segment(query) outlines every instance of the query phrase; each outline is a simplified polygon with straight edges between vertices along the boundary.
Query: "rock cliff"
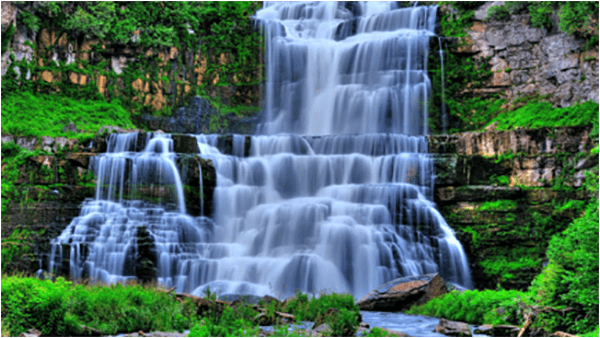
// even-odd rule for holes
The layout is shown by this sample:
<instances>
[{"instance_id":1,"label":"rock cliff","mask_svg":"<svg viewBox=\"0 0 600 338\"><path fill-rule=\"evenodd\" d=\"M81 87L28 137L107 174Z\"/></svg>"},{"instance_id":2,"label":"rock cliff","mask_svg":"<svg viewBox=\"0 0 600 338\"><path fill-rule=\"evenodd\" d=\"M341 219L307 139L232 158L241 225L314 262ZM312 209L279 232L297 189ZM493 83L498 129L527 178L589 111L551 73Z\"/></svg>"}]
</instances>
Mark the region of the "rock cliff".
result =
<instances>
[{"instance_id":1,"label":"rock cliff","mask_svg":"<svg viewBox=\"0 0 600 338\"><path fill-rule=\"evenodd\" d=\"M491 6L505 3L501 1L489 1L484 3L476 10L474 20L465 37L448 39L450 51L463 57L473 58L486 65L494 73L488 82L477 88L465 88L464 92L479 96L488 96L494 94L501 94L510 101L542 97L557 106L566 107L580 101L592 100L598 103L599 97L598 84L598 44L586 50L586 40L561 32L556 29L550 30L532 27L529 14L512 15L509 20L486 20L487 12Z\"/></svg>"}]
</instances>

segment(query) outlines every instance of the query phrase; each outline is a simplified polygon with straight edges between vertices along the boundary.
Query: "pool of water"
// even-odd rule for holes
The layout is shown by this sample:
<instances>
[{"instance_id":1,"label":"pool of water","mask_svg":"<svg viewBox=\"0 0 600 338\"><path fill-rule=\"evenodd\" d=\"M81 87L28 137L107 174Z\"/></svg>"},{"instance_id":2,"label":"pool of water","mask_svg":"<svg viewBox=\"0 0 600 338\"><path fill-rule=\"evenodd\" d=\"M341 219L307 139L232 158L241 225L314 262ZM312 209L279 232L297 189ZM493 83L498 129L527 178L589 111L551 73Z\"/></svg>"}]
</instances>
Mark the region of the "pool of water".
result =
<instances>
[{"instance_id":1,"label":"pool of water","mask_svg":"<svg viewBox=\"0 0 600 338\"><path fill-rule=\"evenodd\" d=\"M438 318L419 315L410 315L400 312L387 312L365 311L361 311L362 317L362 321L369 324L371 328L376 327L404 332L410 336L421 337L446 337L445 335L434 332L435 328L438 324L440 319ZM473 337L488 337L487 335L479 334L473 334ZM472 333L477 326L475 325L470 325Z\"/></svg>"}]
</instances>

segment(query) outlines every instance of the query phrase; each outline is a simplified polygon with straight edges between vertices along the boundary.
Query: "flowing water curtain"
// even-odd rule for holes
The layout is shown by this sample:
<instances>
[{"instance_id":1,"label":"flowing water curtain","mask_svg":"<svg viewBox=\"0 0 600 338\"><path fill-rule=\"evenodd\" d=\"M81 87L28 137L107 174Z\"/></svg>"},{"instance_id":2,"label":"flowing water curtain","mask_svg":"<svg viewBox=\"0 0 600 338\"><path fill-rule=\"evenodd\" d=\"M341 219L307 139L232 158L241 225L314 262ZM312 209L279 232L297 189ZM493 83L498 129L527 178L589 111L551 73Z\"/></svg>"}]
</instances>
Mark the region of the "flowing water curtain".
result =
<instances>
[{"instance_id":1,"label":"flowing water curtain","mask_svg":"<svg viewBox=\"0 0 600 338\"><path fill-rule=\"evenodd\" d=\"M268 5L256 15L263 23L267 42L266 65L267 78L266 89L266 120L260 131L265 133L290 132L301 134L324 135L344 133L395 132L411 135L427 135L427 103L430 96L431 86L426 69L429 40L435 27L436 6L427 6L398 9L394 2L342 3L321 3L277 3Z\"/></svg>"},{"instance_id":2,"label":"flowing water curtain","mask_svg":"<svg viewBox=\"0 0 600 338\"><path fill-rule=\"evenodd\" d=\"M110 152L94 161L99 179L96 200L86 202L81 214L53 243L53 266L58 267L69 249L72 274L87 275L110 282L136 277L136 229L143 225L154 240L152 263L159 283L199 295L208 288L221 294L245 294L287 296L298 290L317 294L322 291L350 292L358 297L392 278L440 271L445 279L470 287L468 266L461 246L431 201L433 186L432 162L427 152L427 99L431 88L426 69L428 38L433 35L436 6L396 8L394 3L284 3L268 5L256 15L264 24L267 40L266 118L261 130L267 135L251 137L249 150L244 137L235 135L226 155L216 148L223 144L218 135L196 135L201 157L212 160L217 176L212 219L185 215L180 176L174 168L170 135L149 135L143 143L138 135L120 135L110 139ZM148 200L148 192L158 193L161 198ZM174 189L160 190L164 184Z\"/></svg>"}]
</instances>

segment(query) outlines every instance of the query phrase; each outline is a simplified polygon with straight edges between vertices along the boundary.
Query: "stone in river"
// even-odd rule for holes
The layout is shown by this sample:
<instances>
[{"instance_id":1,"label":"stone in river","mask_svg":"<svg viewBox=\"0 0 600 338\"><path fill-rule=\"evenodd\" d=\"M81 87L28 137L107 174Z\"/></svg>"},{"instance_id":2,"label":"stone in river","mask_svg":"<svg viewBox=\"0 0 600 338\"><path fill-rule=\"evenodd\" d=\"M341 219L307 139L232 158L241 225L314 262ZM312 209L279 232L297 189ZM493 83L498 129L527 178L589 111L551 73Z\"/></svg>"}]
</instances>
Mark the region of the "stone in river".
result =
<instances>
[{"instance_id":1,"label":"stone in river","mask_svg":"<svg viewBox=\"0 0 600 338\"><path fill-rule=\"evenodd\" d=\"M361 310L376 311L406 311L414 304L420 305L425 303L432 299L448 292L446 284L438 273L421 276L404 277L393 280L378 287L370 292L359 301L358 305Z\"/></svg>"},{"instance_id":2,"label":"stone in river","mask_svg":"<svg viewBox=\"0 0 600 338\"><path fill-rule=\"evenodd\" d=\"M448 336L459 337L472 337L472 333L467 323L451 321L442 318L435 329L434 332L440 333Z\"/></svg>"}]
</instances>

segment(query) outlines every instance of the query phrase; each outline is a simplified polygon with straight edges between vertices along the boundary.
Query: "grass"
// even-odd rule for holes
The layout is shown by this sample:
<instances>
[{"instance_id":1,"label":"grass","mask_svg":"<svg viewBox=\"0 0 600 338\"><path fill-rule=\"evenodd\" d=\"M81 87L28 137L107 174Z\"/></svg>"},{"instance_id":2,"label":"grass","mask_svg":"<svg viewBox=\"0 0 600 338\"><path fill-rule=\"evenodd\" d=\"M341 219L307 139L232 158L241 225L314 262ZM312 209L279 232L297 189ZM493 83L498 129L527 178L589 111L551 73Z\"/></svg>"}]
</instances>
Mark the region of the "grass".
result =
<instances>
[{"instance_id":1,"label":"grass","mask_svg":"<svg viewBox=\"0 0 600 338\"><path fill-rule=\"evenodd\" d=\"M65 126L71 122L75 124L79 132L85 134L96 134L102 126L107 125L117 126L128 129L135 127L130 118L130 113L123 108L118 100L114 100L110 103L103 100L78 100L58 95L40 94L34 94L30 92L19 92L2 99L2 108L1 112L2 120L2 134L6 134L18 136L42 136L75 138L81 135L70 131L64 131Z\"/></svg>"},{"instance_id":2,"label":"grass","mask_svg":"<svg viewBox=\"0 0 600 338\"><path fill-rule=\"evenodd\" d=\"M509 130L521 127L533 129L548 127L550 128L572 126L587 126L592 127L591 137L598 137L599 116L598 118L599 103L588 101L584 103L578 103L568 107L562 108L553 108L550 102L543 101L541 102L534 102L513 111L502 113L488 123L488 126L498 121L497 130Z\"/></svg>"},{"instance_id":3,"label":"grass","mask_svg":"<svg viewBox=\"0 0 600 338\"><path fill-rule=\"evenodd\" d=\"M211 308L201 310L190 299L178 300L173 292L166 292L153 285L142 286L135 283L105 286L84 281L78 284L60 277L54 281L16 275L11 276L3 275L1 284L3 317L2 322L2 335L16 336L31 328L40 330L43 336L80 336L86 334L85 329L89 327L99 330L105 335L141 331L147 332L156 331L174 332L190 329L190 336L257 336L259 329L256 320L259 312L250 305L227 306L221 311ZM259 305L266 310L266 315L274 315L274 311L285 311L295 315L299 321L304 320L312 321L321 320L330 326L329 336L355 336L360 318L358 308L350 294L323 294L319 297L310 299L306 294L297 293L295 297L284 306L277 302ZM288 332L287 325L278 326L276 332L277 336L296 336L300 333L296 331ZM214 296L208 295L207 298L214 300ZM337 311L329 311L332 307Z\"/></svg>"},{"instance_id":4,"label":"grass","mask_svg":"<svg viewBox=\"0 0 600 338\"><path fill-rule=\"evenodd\" d=\"M55 282L28 277L10 276L2 276L2 309L6 316L3 320L3 331L7 330L11 336L17 336L30 328L35 328L41 331L42 335L77 336L83 334L84 326L96 328L104 334L113 335L120 332L146 331L181 331L192 326L197 320L193 304L189 301L181 303L176 300L174 293L167 293L155 288L136 285L118 285L106 286L87 284L76 284L59 277Z\"/></svg>"},{"instance_id":5,"label":"grass","mask_svg":"<svg viewBox=\"0 0 600 338\"><path fill-rule=\"evenodd\" d=\"M432 300L425 304L413 307L406 313L411 314L418 314L435 317L441 317L455 321L462 321L474 324L518 324L522 321L517 304L520 300L526 303L531 303L531 295L525 292L510 290L488 290L482 291L472 290L468 290L464 292L453 291ZM496 311L499 307L503 311Z\"/></svg>"}]
</instances>

